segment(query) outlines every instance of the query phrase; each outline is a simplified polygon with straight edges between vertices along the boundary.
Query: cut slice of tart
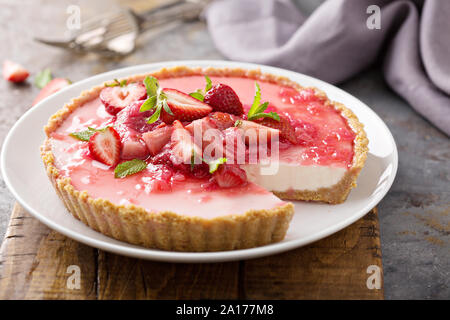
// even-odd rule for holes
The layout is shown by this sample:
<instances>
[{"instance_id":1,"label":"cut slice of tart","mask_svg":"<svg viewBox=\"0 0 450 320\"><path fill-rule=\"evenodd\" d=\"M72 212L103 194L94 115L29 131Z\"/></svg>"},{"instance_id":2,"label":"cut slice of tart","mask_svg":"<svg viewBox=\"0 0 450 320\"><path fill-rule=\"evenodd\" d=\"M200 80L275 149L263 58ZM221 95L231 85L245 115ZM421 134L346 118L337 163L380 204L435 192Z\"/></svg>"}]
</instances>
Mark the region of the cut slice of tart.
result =
<instances>
[{"instance_id":1,"label":"cut slice of tart","mask_svg":"<svg viewBox=\"0 0 450 320\"><path fill-rule=\"evenodd\" d=\"M131 243L159 249L183 251L215 251L248 248L280 241L284 238L293 214L293 204L284 200L307 200L339 203L345 200L364 164L368 142L361 125L353 113L342 105L329 101L324 93L312 88L304 88L288 79L252 70L177 67L108 83L84 92L52 117L45 129L47 136L41 150L47 172L59 196L72 214L92 228L114 238Z\"/></svg>"}]
</instances>

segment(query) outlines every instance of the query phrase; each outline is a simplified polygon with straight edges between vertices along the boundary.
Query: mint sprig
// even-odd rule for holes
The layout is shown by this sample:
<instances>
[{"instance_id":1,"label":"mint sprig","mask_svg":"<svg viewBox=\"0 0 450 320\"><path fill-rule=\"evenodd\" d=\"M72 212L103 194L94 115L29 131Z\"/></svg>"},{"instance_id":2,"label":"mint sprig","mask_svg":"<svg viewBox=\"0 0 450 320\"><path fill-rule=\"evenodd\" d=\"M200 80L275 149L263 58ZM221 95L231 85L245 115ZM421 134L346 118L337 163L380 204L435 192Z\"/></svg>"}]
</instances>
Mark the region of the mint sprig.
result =
<instances>
[{"instance_id":1,"label":"mint sprig","mask_svg":"<svg viewBox=\"0 0 450 320\"><path fill-rule=\"evenodd\" d=\"M209 167L209 171L211 174L215 172L219 167L221 165L226 163L227 162L227 158L223 157L224 158L219 158L215 160L211 161L208 163Z\"/></svg>"},{"instance_id":2,"label":"mint sprig","mask_svg":"<svg viewBox=\"0 0 450 320\"><path fill-rule=\"evenodd\" d=\"M270 112L266 113L264 112L267 108L269 103L267 102L261 103L261 90L259 85L256 81L255 83L255 87L256 89L253 103L248 113L247 118L249 120L255 120L261 118L269 118L273 119L277 121L281 121L279 115L275 112Z\"/></svg>"},{"instance_id":3,"label":"mint sprig","mask_svg":"<svg viewBox=\"0 0 450 320\"><path fill-rule=\"evenodd\" d=\"M71 136L79 140L84 141L89 141L90 138L95 132L105 130L106 128L101 129L97 129L90 127L86 128L88 129L79 132L75 132L68 134Z\"/></svg>"},{"instance_id":4,"label":"mint sprig","mask_svg":"<svg viewBox=\"0 0 450 320\"><path fill-rule=\"evenodd\" d=\"M162 109L164 109L168 114L173 115L173 113L167 103L167 97L160 86L156 78L151 76L147 76L144 80L144 84L146 88L148 97L146 101L142 104L140 108L140 112L143 112L155 109L154 113L147 119L147 123L153 123L157 121L160 117Z\"/></svg>"},{"instance_id":5,"label":"mint sprig","mask_svg":"<svg viewBox=\"0 0 450 320\"><path fill-rule=\"evenodd\" d=\"M115 178L123 178L127 176L132 175L141 171L147 168L147 164L145 161L138 159L134 159L129 161L128 161L118 164L114 170Z\"/></svg>"},{"instance_id":6,"label":"mint sprig","mask_svg":"<svg viewBox=\"0 0 450 320\"><path fill-rule=\"evenodd\" d=\"M45 87L53 78L51 71L48 67L37 74L35 78L35 85L39 88L41 89Z\"/></svg>"},{"instance_id":7,"label":"mint sprig","mask_svg":"<svg viewBox=\"0 0 450 320\"><path fill-rule=\"evenodd\" d=\"M194 92L190 93L189 95L198 100L202 101L202 102L204 101L204 97L208 91L212 88L212 81L206 74L205 76L206 84L204 90L199 89Z\"/></svg>"},{"instance_id":8,"label":"mint sprig","mask_svg":"<svg viewBox=\"0 0 450 320\"><path fill-rule=\"evenodd\" d=\"M113 87L117 86L124 87L127 85L127 79L125 79L121 81L117 80L119 79L114 79L114 82L112 83L106 83L105 86L108 87Z\"/></svg>"}]
</instances>

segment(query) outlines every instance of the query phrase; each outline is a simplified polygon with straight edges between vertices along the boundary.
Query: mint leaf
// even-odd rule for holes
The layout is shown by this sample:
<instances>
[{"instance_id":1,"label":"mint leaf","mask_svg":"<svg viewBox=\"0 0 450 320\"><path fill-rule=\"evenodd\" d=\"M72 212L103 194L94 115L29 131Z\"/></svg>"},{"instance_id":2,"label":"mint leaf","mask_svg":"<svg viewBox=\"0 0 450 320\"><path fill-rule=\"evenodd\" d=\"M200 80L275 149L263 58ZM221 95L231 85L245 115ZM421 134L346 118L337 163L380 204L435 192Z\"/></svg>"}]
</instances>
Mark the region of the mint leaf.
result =
<instances>
[{"instance_id":1,"label":"mint leaf","mask_svg":"<svg viewBox=\"0 0 450 320\"><path fill-rule=\"evenodd\" d=\"M162 90L159 85L158 80L154 77L148 76L144 79L144 83L147 91L148 99L142 104L140 108L140 112L151 110L156 108L155 112L147 119L147 123L151 124L157 121L160 117L162 109L164 109L168 114L173 115L173 113L167 103L167 96Z\"/></svg>"},{"instance_id":2,"label":"mint leaf","mask_svg":"<svg viewBox=\"0 0 450 320\"><path fill-rule=\"evenodd\" d=\"M248 113L248 116L250 116L255 113L257 108L260 106L261 94L261 90L259 85L256 81L255 84L255 94L253 103Z\"/></svg>"},{"instance_id":3,"label":"mint leaf","mask_svg":"<svg viewBox=\"0 0 450 320\"><path fill-rule=\"evenodd\" d=\"M75 132L68 134L71 136L79 140L84 141L89 141L90 137L96 132L100 130L98 130L90 127L87 128L89 129L79 132Z\"/></svg>"},{"instance_id":4,"label":"mint leaf","mask_svg":"<svg viewBox=\"0 0 450 320\"><path fill-rule=\"evenodd\" d=\"M193 92L189 94L189 95L198 100L203 101L204 101L204 97L202 93L198 91L197 92Z\"/></svg>"},{"instance_id":5,"label":"mint leaf","mask_svg":"<svg viewBox=\"0 0 450 320\"><path fill-rule=\"evenodd\" d=\"M190 93L189 95L198 100L199 100L203 102L204 100L204 96L212 87L212 83L211 79L207 76L205 74L206 85L204 90L199 89L194 92Z\"/></svg>"},{"instance_id":6,"label":"mint leaf","mask_svg":"<svg viewBox=\"0 0 450 320\"><path fill-rule=\"evenodd\" d=\"M253 103L248 113L247 118L249 120L255 120L259 118L269 118L273 119L277 121L280 121L280 117L277 113L273 112L264 113L264 112L268 107L269 103L265 102L261 104L261 90L259 85L256 81L255 84L255 94Z\"/></svg>"},{"instance_id":7,"label":"mint leaf","mask_svg":"<svg viewBox=\"0 0 450 320\"><path fill-rule=\"evenodd\" d=\"M205 95L212 87L212 82L210 78L206 75L205 74L206 83L205 92L204 91Z\"/></svg>"},{"instance_id":8,"label":"mint leaf","mask_svg":"<svg viewBox=\"0 0 450 320\"><path fill-rule=\"evenodd\" d=\"M277 121L280 121L280 118L278 114L274 112L271 112L267 113L257 113L248 118L248 120L255 120L261 118L270 118Z\"/></svg>"},{"instance_id":9,"label":"mint leaf","mask_svg":"<svg viewBox=\"0 0 450 320\"><path fill-rule=\"evenodd\" d=\"M51 70L48 68L45 69L37 74L35 80L35 84L38 88L42 89L43 88L51 81L53 77L52 78Z\"/></svg>"},{"instance_id":10,"label":"mint leaf","mask_svg":"<svg viewBox=\"0 0 450 320\"><path fill-rule=\"evenodd\" d=\"M150 118L146 122L150 124L155 122L159 119L162 108L163 107L162 104L159 104L157 108Z\"/></svg>"},{"instance_id":11,"label":"mint leaf","mask_svg":"<svg viewBox=\"0 0 450 320\"><path fill-rule=\"evenodd\" d=\"M155 96L153 96L149 98L141 105L140 110L140 112L144 112L150 110L154 108L157 102L157 97Z\"/></svg>"},{"instance_id":12,"label":"mint leaf","mask_svg":"<svg viewBox=\"0 0 450 320\"><path fill-rule=\"evenodd\" d=\"M156 78L151 76L147 76L144 80L144 84L146 88L147 92L147 94L149 98L157 95L158 93L159 86L158 82Z\"/></svg>"},{"instance_id":13,"label":"mint leaf","mask_svg":"<svg viewBox=\"0 0 450 320\"><path fill-rule=\"evenodd\" d=\"M117 165L114 171L115 175L115 178L123 178L129 175L132 175L146 169L147 165L148 164L144 161L139 159L132 159L134 160L124 162Z\"/></svg>"},{"instance_id":14,"label":"mint leaf","mask_svg":"<svg viewBox=\"0 0 450 320\"><path fill-rule=\"evenodd\" d=\"M220 165L225 163L227 162L227 158L221 158L214 160L208 163L209 167L209 171L211 174L215 172L219 167Z\"/></svg>"}]
</instances>

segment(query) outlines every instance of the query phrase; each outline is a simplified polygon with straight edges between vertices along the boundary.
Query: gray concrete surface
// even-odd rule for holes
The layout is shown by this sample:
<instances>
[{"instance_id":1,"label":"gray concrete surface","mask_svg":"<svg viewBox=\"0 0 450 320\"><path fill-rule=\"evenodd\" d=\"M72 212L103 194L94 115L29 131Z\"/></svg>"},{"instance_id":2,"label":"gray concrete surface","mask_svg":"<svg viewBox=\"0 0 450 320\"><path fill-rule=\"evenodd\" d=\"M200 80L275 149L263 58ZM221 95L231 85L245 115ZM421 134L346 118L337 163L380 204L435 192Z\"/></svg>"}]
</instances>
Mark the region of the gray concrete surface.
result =
<instances>
[{"instance_id":1,"label":"gray concrete surface","mask_svg":"<svg viewBox=\"0 0 450 320\"><path fill-rule=\"evenodd\" d=\"M397 142L400 156L399 171L393 187L379 206L384 273L385 298L390 299L450 299L449 281L450 277L450 144L449 139L416 113L400 98L387 87L383 79L379 66L375 66L371 69L340 86L365 102L386 122ZM130 65L167 60L194 59L222 59L215 49L202 22L169 28L158 36L149 34L142 38L138 50L122 60L100 60L92 56L77 56L32 42L33 36L64 36L65 29L66 9L69 4L79 4L82 9L82 19L98 11L104 11L105 1L67 1L32 0L20 1L0 0L0 57L0 61L9 57L28 67L33 75L44 68L50 67L56 76L68 77L74 82L94 74ZM0 140L2 144L8 131L14 123L29 107L38 89L32 86L32 76L27 84L16 86L0 80ZM3 238L14 200L4 183L0 178L0 237ZM309 13L321 0L312 0L300 3ZM146 1L137 1L132 5L145 6ZM113 6L108 3L108 10Z\"/></svg>"}]
</instances>

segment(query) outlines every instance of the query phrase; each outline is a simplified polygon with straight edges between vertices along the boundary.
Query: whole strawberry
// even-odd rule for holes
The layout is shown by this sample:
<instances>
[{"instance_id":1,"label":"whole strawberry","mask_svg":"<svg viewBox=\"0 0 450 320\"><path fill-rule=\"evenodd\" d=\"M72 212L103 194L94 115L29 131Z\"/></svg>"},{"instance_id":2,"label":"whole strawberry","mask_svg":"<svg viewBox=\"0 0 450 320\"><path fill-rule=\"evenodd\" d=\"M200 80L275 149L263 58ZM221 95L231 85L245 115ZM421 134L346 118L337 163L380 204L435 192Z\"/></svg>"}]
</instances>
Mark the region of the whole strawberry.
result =
<instances>
[{"instance_id":1,"label":"whole strawberry","mask_svg":"<svg viewBox=\"0 0 450 320\"><path fill-rule=\"evenodd\" d=\"M230 86L223 84L217 84L210 89L204 96L204 102L211 106L213 109L213 111L217 111L224 112L236 115L242 115L244 111L242 104L239 98L235 92Z\"/></svg>"}]
</instances>

